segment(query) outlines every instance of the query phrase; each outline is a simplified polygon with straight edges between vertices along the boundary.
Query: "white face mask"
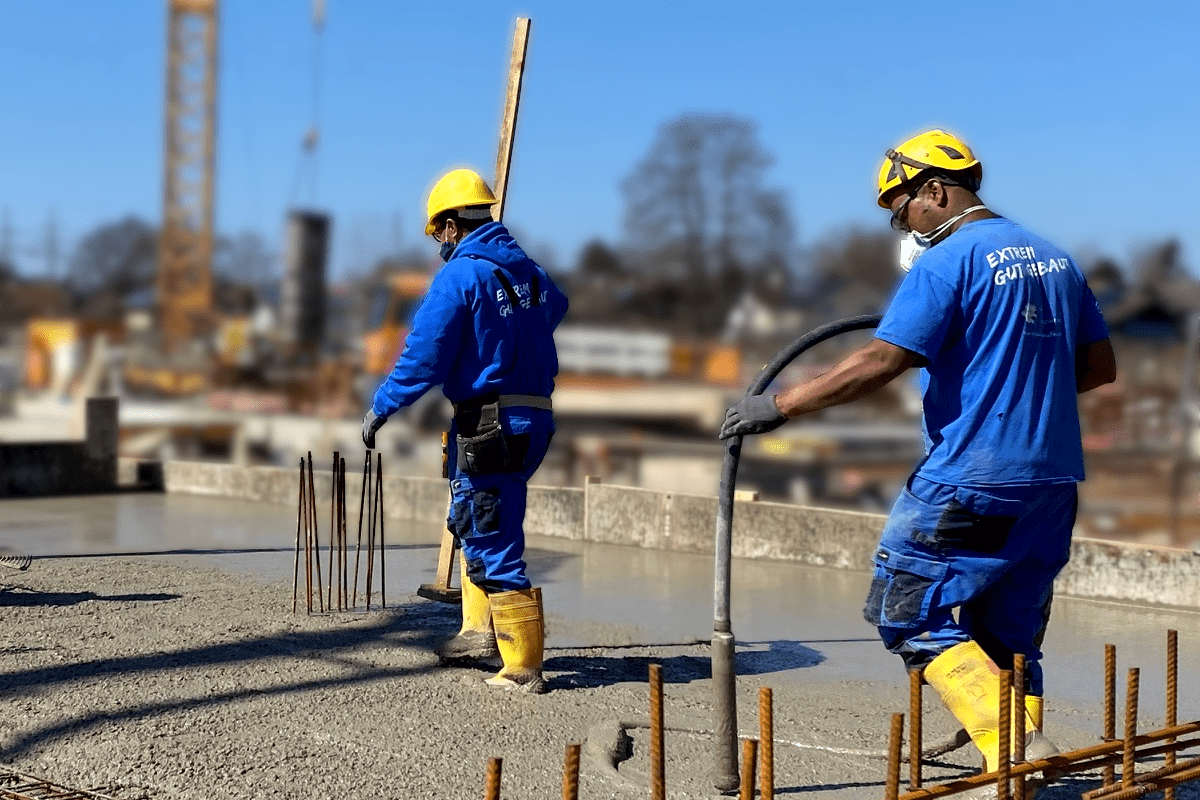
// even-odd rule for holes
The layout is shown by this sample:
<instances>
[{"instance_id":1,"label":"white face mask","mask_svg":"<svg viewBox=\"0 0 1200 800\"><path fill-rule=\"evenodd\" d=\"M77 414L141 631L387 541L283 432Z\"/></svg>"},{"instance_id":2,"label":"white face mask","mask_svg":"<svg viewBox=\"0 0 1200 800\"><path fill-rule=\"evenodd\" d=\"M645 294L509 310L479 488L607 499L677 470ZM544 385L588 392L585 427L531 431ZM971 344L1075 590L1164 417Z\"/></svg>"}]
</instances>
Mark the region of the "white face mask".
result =
<instances>
[{"instance_id":1,"label":"white face mask","mask_svg":"<svg viewBox=\"0 0 1200 800\"><path fill-rule=\"evenodd\" d=\"M907 273L918 258L933 245L938 238L953 224L968 214L978 210L986 209L985 205L978 205L969 208L948 220L927 234L911 231L900 241L898 262L902 271Z\"/></svg>"}]
</instances>

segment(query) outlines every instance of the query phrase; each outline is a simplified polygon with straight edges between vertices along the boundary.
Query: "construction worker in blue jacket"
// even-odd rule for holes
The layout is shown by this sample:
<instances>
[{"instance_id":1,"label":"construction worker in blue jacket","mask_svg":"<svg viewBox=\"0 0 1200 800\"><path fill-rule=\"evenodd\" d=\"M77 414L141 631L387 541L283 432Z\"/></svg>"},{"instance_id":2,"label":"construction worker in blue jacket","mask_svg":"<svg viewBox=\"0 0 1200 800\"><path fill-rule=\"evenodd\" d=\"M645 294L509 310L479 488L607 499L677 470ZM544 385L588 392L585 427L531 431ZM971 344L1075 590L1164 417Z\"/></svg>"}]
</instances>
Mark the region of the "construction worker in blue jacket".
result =
<instances>
[{"instance_id":1,"label":"construction worker in blue jacket","mask_svg":"<svg viewBox=\"0 0 1200 800\"><path fill-rule=\"evenodd\" d=\"M874 577L864 612L890 650L934 687L982 752L989 771L998 769L1000 669L1012 669L1016 652L1026 659L1026 714L1014 714L1014 725L1025 724L1027 761L1035 761L1058 751L1041 733L1043 685L1040 644L1049 618L1053 579L1067 562L1077 503L1077 484L1084 476L1077 394L1115 380L1115 360L1107 329L1091 290L1073 260L1056 246L989 210L977 196L983 168L965 142L943 130L930 130L888 151L878 176L878 205L892 212L892 227L908 234L899 251L905 274L872 340L828 372L779 394L748 397L729 410L720 437L766 432L792 418L867 395L913 367L921 367L926 451L892 510L874 557Z\"/></svg>"},{"instance_id":2,"label":"construction worker in blue jacket","mask_svg":"<svg viewBox=\"0 0 1200 800\"><path fill-rule=\"evenodd\" d=\"M363 423L364 444L373 449L375 432L392 415L438 385L455 409L449 452L451 498L448 525L461 547L463 625L458 635L438 649L443 660L501 658L504 667L487 684L534 693L545 691L542 676L544 629L541 590L531 585L523 558L527 481L542 462L554 430L551 399L558 362L552 333L567 311L567 299L541 267L529 258L502 224L491 219L494 194L477 172L458 168L441 177L428 195L426 232L438 242L445 266L438 272L415 315L397 365L376 392Z\"/></svg>"}]
</instances>

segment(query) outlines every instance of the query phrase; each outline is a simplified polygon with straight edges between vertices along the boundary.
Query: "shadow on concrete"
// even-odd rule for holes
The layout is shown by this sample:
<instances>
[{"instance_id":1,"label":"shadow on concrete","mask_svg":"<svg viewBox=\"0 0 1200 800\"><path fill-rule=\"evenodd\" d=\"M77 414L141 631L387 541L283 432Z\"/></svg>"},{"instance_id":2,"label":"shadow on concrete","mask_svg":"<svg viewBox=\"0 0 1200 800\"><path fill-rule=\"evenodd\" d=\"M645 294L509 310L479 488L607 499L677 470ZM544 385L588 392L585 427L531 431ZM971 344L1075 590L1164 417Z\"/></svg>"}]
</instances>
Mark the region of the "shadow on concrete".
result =
<instances>
[{"instance_id":1,"label":"shadow on concrete","mask_svg":"<svg viewBox=\"0 0 1200 800\"><path fill-rule=\"evenodd\" d=\"M230 548L182 548L159 550L98 552L90 553L72 553L30 556L31 560L56 560L161 556L200 556L233 555L296 552L295 546L286 547ZM385 551L425 550L438 548L436 544L385 545ZM318 552L328 553L330 548L327 543L317 548ZM351 557L355 554L355 543L350 543L349 550Z\"/></svg>"},{"instance_id":2,"label":"shadow on concrete","mask_svg":"<svg viewBox=\"0 0 1200 800\"><path fill-rule=\"evenodd\" d=\"M181 595L165 593L130 594L116 595L100 595L93 592L47 592L35 591L17 587L0 587L0 607L65 606L69 606L91 601L122 602L156 602L180 599Z\"/></svg>"},{"instance_id":3,"label":"shadow on concrete","mask_svg":"<svg viewBox=\"0 0 1200 800\"><path fill-rule=\"evenodd\" d=\"M825 656L819 651L797 641L779 640L773 640L764 642L738 642L734 660L738 675L759 675L789 670L813 667L825 661ZM765 645L766 650L756 649Z\"/></svg>"},{"instance_id":4,"label":"shadow on concrete","mask_svg":"<svg viewBox=\"0 0 1200 800\"><path fill-rule=\"evenodd\" d=\"M0 698L10 699L23 691L38 691L57 684L89 681L119 675L125 678L136 674L225 665L278 658L302 658L332 660L355 670L353 674L298 682L270 688L246 688L194 697L130 705L108 712L68 717L11 739L0 751L0 763L11 763L49 741L119 722L183 710L219 706L255 697L293 695L326 688L361 685L422 674L439 668L436 660L411 667L375 667L343 657L342 652L352 653L358 646L389 638L394 645L430 649L453 632L440 620L425 613L431 604L419 602L372 613L378 617L371 625L341 626L334 630L290 632L180 650L72 663L0 673Z\"/></svg>"},{"instance_id":5,"label":"shadow on concrete","mask_svg":"<svg viewBox=\"0 0 1200 800\"><path fill-rule=\"evenodd\" d=\"M565 653L545 659L544 668L548 675L549 689L598 688L628 682L642 683L648 681L649 665L661 664L664 684L684 684L712 678L711 659L707 641L690 644L646 644L576 648L560 648ZM740 676L760 675L814 666L825 661L824 655L797 642L787 641L765 642L767 650L753 651L740 650L735 656L735 667ZM619 650L652 649L660 652L654 655L638 654L620 655ZM672 650L685 650L675 655L666 654Z\"/></svg>"}]
</instances>

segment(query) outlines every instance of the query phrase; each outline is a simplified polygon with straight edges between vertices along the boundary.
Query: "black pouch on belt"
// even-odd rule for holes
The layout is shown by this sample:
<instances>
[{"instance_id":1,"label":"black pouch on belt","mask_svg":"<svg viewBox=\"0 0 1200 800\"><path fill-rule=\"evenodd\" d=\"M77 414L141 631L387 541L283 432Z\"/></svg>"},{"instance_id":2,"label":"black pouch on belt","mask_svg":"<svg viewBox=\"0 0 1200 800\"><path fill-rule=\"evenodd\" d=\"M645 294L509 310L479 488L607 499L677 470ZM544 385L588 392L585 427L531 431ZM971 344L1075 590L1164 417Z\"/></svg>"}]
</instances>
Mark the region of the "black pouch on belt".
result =
<instances>
[{"instance_id":1,"label":"black pouch on belt","mask_svg":"<svg viewBox=\"0 0 1200 800\"><path fill-rule=\"evenodd\" d=\"M478 418L474 425L469 424L474 413L460 414L456 420L460 431L456 436L458 470L467 474L483 474L507 471L509 467L509 454L505 436L499 420L499 401L483 404L478 411Z\"/></svg>"}]
</instances>

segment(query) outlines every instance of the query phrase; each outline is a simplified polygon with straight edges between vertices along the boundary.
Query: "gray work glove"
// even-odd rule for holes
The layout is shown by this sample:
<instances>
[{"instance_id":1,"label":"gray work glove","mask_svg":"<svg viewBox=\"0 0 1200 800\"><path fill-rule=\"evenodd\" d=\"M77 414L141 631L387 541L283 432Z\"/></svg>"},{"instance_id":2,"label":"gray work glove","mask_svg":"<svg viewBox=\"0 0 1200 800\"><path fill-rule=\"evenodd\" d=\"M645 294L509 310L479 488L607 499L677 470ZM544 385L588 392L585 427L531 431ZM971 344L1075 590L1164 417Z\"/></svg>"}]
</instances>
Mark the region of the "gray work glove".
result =
<instances>
[{"instance_id":1,"label":"gray work glove","mask_svg":"<svg viewBox=\"0 0 1200 800\"><path fill-rule=\"evenodd\" d=\"M386 418L380 418L376 416L372 409L369 408L363 419L362 435L365 446L369 449L375 449L375 432L386 422Z\"/></svg>"},{"instance_id":2,"label":"gray work glove","mask_svg":"<svg viewBox=\"0 0 1200 800\"><path fill-rule=\"evenodd\" d=\"M727 439L731 437L765 433L776 429L786 422L788 418L776 407L774 395L752 395L744 398L738 403L728 409L719 433L719 439Z\"/></svg>"}]
</instances>

